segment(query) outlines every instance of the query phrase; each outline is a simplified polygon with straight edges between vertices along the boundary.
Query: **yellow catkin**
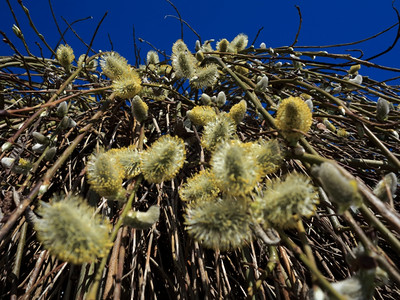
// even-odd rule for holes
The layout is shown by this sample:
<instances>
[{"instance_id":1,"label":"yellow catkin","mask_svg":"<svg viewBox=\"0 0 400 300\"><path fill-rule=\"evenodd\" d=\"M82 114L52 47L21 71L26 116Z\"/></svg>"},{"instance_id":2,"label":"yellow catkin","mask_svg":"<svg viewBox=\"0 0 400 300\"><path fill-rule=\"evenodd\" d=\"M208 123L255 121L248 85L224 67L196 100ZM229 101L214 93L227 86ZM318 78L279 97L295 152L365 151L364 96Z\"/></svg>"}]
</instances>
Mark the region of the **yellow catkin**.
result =
<instances>
[{"instance_id":1,"label":"yellow catkin","mask_svg":"<svg viewBox=\"0 0 400 300\"><path fill-rule=\"evenodd\" d=\"M204 126L209 123L215 120L217 116L216 112L215 111L212 107L208 106L196 106L191 110L187 111L187 116L192 123L196 125L199 125Z\"/></svg>"},{"instance_id":2,"label":"yellow catkin","mask_svg":"<svg viewBox=\"0 0 400 300\"><path fill-rule=\"evenodd\" d=\"M117 96L123 99L128 99L133 97L138 94L141 90L142 87L140 78L136 72L132 67L128 72L124 73L119 77L117 79L113 80L112 88L116 95Z\"/></svg>"},{"instance_id":3,"label":"yellow catkin","mask_svg":"<svg viewBox=\"0 0 400 300\"><path fill-rule=\"evenodd\" d=\"M247 108L247 103L245 100L241 100L240 102L234 105L233 105L228 114L228 116L232 118L234 120L236 124L239 124L244 118L246 114Z\"/></svg>"},{"instance_id":4,"label":"yellow catkin","mask_svg":"<svg viewBox=\"0 0 400 300\"><path fill-rule=\"evenodd\" d=\"M295 144L300 138L305 133L310 129L312 122L312 114L309 108L305 102L299 97L290 97L285 99L281 102L277 111L276 120L276 125L285 139L291 144Z\"/></svg>"},{"instance_id":5,"label":"yellow catkin","mask_svg":"<svg viewBox=\"0 0 400 300\"><path fill-rule=\"evenodd\" d=\"M101 61L100 59L100 63L103 73L111 79L113 80L118 78L124 74L130 71L131 67L128 65L127 60L115 52L111 52L103 55Z\"/></svg>"}]
</instances>

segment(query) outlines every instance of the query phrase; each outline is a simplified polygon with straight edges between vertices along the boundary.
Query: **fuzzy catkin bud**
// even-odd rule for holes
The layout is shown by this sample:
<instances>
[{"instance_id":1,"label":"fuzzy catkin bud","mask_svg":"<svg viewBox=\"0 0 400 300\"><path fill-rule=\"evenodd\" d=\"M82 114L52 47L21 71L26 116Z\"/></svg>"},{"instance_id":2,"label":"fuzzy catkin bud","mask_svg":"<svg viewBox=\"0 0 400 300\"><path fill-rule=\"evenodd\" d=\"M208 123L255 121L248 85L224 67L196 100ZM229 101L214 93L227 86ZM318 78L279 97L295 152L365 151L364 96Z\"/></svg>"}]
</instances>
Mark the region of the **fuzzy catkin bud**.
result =
<instances>
[{"instance_id":1,"label":"fuzzy catkin bud","mask_svg":"<svg viewBox=\"0 0 400 300\"><path fill-rule=\"evenodd\" d=\"M257 83L255 89L257 91L262 92L266 92L268 89L269 80L267 76L265 74Z\"/></svg>"},{"instance_id":2,"label":"fuzzy catkin bud","mask_svg":"<svg viewBox=\"0 0 400 300\"><path fill-rule=\"evenodd\" d=\"M173 54L177 54L183 52L187 52L189 51L187 45L182 41L184 40L179 39L173 44L172 49ZM197 51L201 49L196 50Z\"/></svg>"},{"instance_id":3,"label":"fuzzy catkin bud","mask_svg":"<svg viewBox=\"0 0 400 300\"><path fill-rule=\"evenodd\" d=\"M211 102L211 97L208 95L204 93L203 93L200 98L201 103L204 105L210 105L212 101Z\"/></svg>"},{"instance_id":4,"label":"fuzzy catkin bud","mask_svg":"<svg viewBox=\"0 0 400 300\"><path fill-rule=\"evenodd\" d=\"M228 52L229 41L227 39L224 39L220 40L217 44L217 50L220 52Z\"/></svg>"},{"instance_id":5,"label":"fuzzy catkin bud","mask_svg":"<svg viewBox=\"0 0 400 300\"><path fill-rule=\"evenodd\" d=\"M348 179L340 172L339 167L332 163L328 162L323 162L319 167L314 167L312 171L315 176L320 179L323 188L329 196L329 199L338 205L338 212L341 213L343 212L351 206L358 206L362 204L362 200L361 196L358 191L357 183L355 179Z\"/></svg>"},{"instance_id":6,"label":"fuzzy catkin bud","mask_svg":"<svg viewBox=\"0 0 400 300\"><path fill-rule=\"evenodd\" d=\"M312 99L309 99L305 100L305 102L309 108L312 113L313 109L313 103Z\"/></svg>"},{"instance_id":7,"label":"fuzzy catkin bud","mask_svg":"<svg viewBox=\"0 0 400 300\"><path fill-rule=\"evenodd\" d=\"M51 204L42 202L38 212L41 217L37 219L34 225L37 232L38 238L49 252L62 260L75 264L89 263L94 262L98 259L107 255L112 244L109 238L110 225L104 221L97 215L93 217L93 209L86 204L80 197L73 196L69 196L64 199L59 198L53 199Z\"/></svg>"},{"instance_id":8,"label":"fuzzy catkin bud","mask_svg":"<svg viewBox=\"0 0 400 300\"><path fill-rule=\"evenodd\" d=\"M34 151L34 152L39 154L43 153L47 146L39 143L37 143L32 146L32 151Z\"/></svg>"},{"instance_id":9,"label":"fuzzy catkin bud","mask_svg":"<svg viewBox=\"0 0 400 300\"><path fill-rule=\"evenodd\" d=\"M107 155L111 155L118 165L122 167L124 173L123 177L129 179L133 178L141 173L140 167L140 152L134 147L131 146L126 148L112 149L107 151Z\"/></svg>"},{"instance_id":10,"label":"fuzzy catkin bud","mask_svg":"<svg viewBox=\"0 0 400 300\"><path fill-rule=\"evenodd\" d=\"M52 147L48 149L45 154L45 160L50 161L55 157L57 149L56 147Z\"/></svg>"},{"instance_id":11,"label":"fuzzy catkin bud","mask_svg":"<svg viewBox=\"0 0 400 300\"><path fill-rule=\"evenodd\" d=\"M239 52L243 50L247 47L248 42L248 38L247 35L240 33L242 34L237 35L230 44L230 47L234 49L236 51L234 52Z\"/></svg>"},{"instance_id":12,"label":"fuzzy catkin bud","mask_svg":"<svg viewBox=\"0 0 400 300\"><path fill-rule=\"evenodd\" d=\"M64 45L62 44L57 48L56 53L56 57L60 64L62 66L68 71L70 70L71 64L73 61L75 57L72 48L68 45Z\"/></svg>"},{"instance_id":13,"label":"fuzzy catkin bud","mask_svg":"<svg viewBox=\"0 0 400 300\"><path fill-rule=\"evenodd\" d=\"M49 144L50 140L49 138L38 132L33 132L32 134L36 142L40 143L44 145L45 145Z\"/></svg>"},{"instance_id":14,"label":"fuzzy catkin bud","mask_svg":"<svg viewBox=\"0 0 400 300\"><path fill-rule=\"evenodd\" d=\"M201 50L201 44L199 40L196 40L195 44L195 48L196 52Z\"/></svg>"},{"instance_id":15,"label":"fuzzy catkin bud","mask_svg":"<svg viewBox=\"0 0 400 300\"><path fill-rule=\"evenodd\" d=\"M13 165L15 161L15 159L14 158L4 157L3 157L0 162L3 167L3 168L8 169L10 169Z\"/></svg>"},{"instance_id":16,"label":"fuzzy catkin bud","mask_svg":"<svg viewBox=\"0 0 400 300\"><path fill-rule=\"evenodd\" d=\"M282 163L284 156L280 145L277 139L271 140L261 140L254 144L253 151L255 157L260 168L261 175L264 176L272 173L276 171Z\"/></svg>"},{"instance_id":17,"label":"fuzzy catkin bud","mask_svg":"<svg viewBox=\"0 0 400 300\"><path fill-rule=\"evenodd\" d=\"M127 215L124 219L123 221L124 225L127 225L133 228L142 230L147 229L149 228L159 220L160 212L160 207L156 205L152 205L146 212L134 211L129 211Z\"/></svg>"},{"instance_id":18,"label":"fuzzy catkin bud","mask_svg":"<svg viewBox=\"0 0 400 300\"><path fill-rule=\"evenodd\" d=\"M349 82L360 85L361 83L362 85L363 79L362 75L359 74L354 77L355 78L349 79Z\"/></svg>"},{"instance_id":19,"label":"fuzzy catkin bud","mask_svg":"<svg viewBox=\"0 0 400 300\"><path fill-rule=\"evenodd\" d=\"M197 61L202 62L204 59L204 53L201 51L197 51L195 55L195 56L197 60Z\"/></svg>"},{"instance_id":20,"label":"fuzzy catkin bud","mask_svg":"<svg viewBox=\"0 0 400 300\"><path fill-rule=\"evenodd\" d=\"M172 63L171 63L177 77L178 78L186 78L188 79L193 77L195 70L196 58L191 54L186 45L182 40L177 40L172 47L172 55L171 57Z\"/></svg>"},{"instance_id":21,"label":"fuzzy catkin bud","mask_svg":"<svg viewBox=\"0 0 400 300\"><path fill-rule=\"evenodd\" d=\"M146 63L147 65L154 64L154 65L159 63L159 57L157 52L153 50L149 50L151 51L148 51L146 58Z\"/></svg>"},{"instance_id":22,"label":"fuzzy catkin bud","mask_svg":"<svg viewBox=\"0 0 400 300\"><path fill-rule=\"evenodd\" d=\"M395 195L397 187L397 183L398 183L396 175L392 172L388 174L380 181L379 181L373 191L374 194L383 201L388 202L390 199L395 197Z\"/></svg>"},{"instance_id":23,"label":"fuzzy catkin bud","mask_svg":"<svg viewBox=\"0 0 400 300\"><path fill-rule=\"evenodd\" d=\"M390 111L390 107L388 101L380 97L379 96L377 103L377 109L376 116L379 121L383 121L387 119L387 117Z\"/></svg>"},{"instance_id":24,"label":"fuzzy catkin bud","mask_svg":"<svg viewBox=\"0 0 400 300\"><path fill-rule=\"evenodd\" d=\"M23 37L23 35L19 27L14 24L13 23L12 29L14 33L18 38L22 39Z\"/></svg>"},{"instance_id":25,"label":"fuzzy catkin bud","mask_svg":"<svg viewBox=\"0 0 400 300\"><path fill-rule=\"evenodd\" d=\"M91 61L87 62L88 61L88 57L84 54L81 54L78 60L78 65L79 67L83 67L88 71L96 71L97 67L98 67L98 63L97 59L92 59ZM85 58L86 56L86 60Z\"/></svg>"},{"instance_id":26,"label":"fuzzy catkin bud","mask_svg":"<svg viewBox=\"0 0 400 300\"><path fill-rule=\"evenodd\" d=\"M141 97L137 95L133 98L132 103L132 111L133 115L137 120L137 121L141 123L148 118L148 107L146 103L140 98Z\"/></svg>"},{"instance_id":27,"label":"fuzzy catkin bud","mask_svg":"<svg viewBox=\"0 0 400 300\"><path fill-rule=\"evenodd\" d=\"M226 100L226 96L224 92L222 91L220 92L219 92L214 102L215 102L215 105L220 108L224 105L225 105Z\"/></svg>"},{"instance_id":28,"label":"fuzzy catkin bud","mask_svg":"<svg viewBox=\"0 0 400 300\"><path fill-rule=\"evenodd\" d=\"M6 142L2 144L0 152L4 152L10 150L12 148L13 144L9 142Z\"/></svg>"},{"instance_id":29,"label":"fuzzy catkin bud","mask_svg":"<svg viewBox=\"0 0 400 300\"><path fill-rule=\"evenodd\" d=\"M311 183L309 178L301 174L293 173L287 176L284 181L278 179L268 182L266 188L263 192L263 197L256 197L256 201L251 204L254 218L266 227L272 226L276 228L289 228L295 226L297 220L304 216L305 217L309 217L314 214L318 200L317 194L315 189Z\"/></svg>"},{"instance_id":30,"label":"fuzzy catkin bud","mask_svg":"<svg viewBox=\"0 0 400 300\"><path fill-rule=\"evenodd\" d=\"M213 201L216 199L219 192L220 191L216 185L215 177L213 173L209 170L202 170L187 180L187 182L180 188L179 192L180 198L184 201L188 202L205 201Z\"/></svg>"},{"instance_id":31,"label":"fuzzy catkin bud","mask_svg":"<svg viewBox=\"0 0 400 300\"><path fill-rule=\"evenodd\" d=\"M60 103L57 107L56 113L58 115L56 116L63 117L68 113L68 105L66 101L64 101Z\"/></svg>"},{"instance_id":32,"label":"fuzzy catkin bud","mask_svg":"<svg viewBox=\"0 0 400 300\"><path fill-rule=\"evenodd\" d=\"M177 78L184 78L188 79L193 77L195 73L195 68L196 60L194 56L189 52L180 52L176 54L173 53L172 58L171 56L173 69L175 70L175 74Z\"/></svg>"},{"instance_id":33,"label":"fuzzy catkin bud","mask_svg":"<svg viewBox=\"0 0 400 300\"><path fill-rule=\"evenodd\" d=\"M212 151L216 149L219 144L225 141L232 139L234 135L236 130L236 126L233 120L225 114L222 114L217 116L216 120L205 125L202 138L201 137L201 142L202 146L208 150Z\"/></svg>"}]
</instances>

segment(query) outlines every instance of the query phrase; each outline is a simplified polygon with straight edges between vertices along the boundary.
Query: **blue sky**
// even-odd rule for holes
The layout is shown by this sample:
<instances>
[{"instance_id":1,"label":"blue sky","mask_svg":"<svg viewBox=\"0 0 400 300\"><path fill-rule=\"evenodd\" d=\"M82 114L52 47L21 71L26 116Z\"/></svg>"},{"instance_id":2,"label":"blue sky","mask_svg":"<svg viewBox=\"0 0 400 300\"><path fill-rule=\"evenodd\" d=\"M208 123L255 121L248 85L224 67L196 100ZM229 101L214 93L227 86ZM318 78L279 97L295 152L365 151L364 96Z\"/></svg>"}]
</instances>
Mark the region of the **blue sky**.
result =
<instances>
[{"instance_id":1,"label":"blue sky","mask_svg":"<svg viewBox=\"0 0 400 300\"><path fill-rule=\"evenodd\" d=\"M218 40L222 38L232 39L239 33L246 33L252 42L259 28L264 27L255 45L265 42L267 46L276 47L292 44L299 25L299 17L295 4L300 7L303 19L302 27L297 45L324 45L350 42L366 38L381 31L397 22L397 17L390 0L377 1L373 0L348 0L324 1L308 0L304 1L278 0L273 1L261 0L235 1L205 0L201 1L173 0L183 18L199 33L203 40L212 39ZM119 0L107 1L77 0L63 1L52 0L52 4L58 21L62 30L67 27L61 16L69 22L90 16L94 18L75 24L73 27L84 40L89 42L98 22L107 10L108 15L101 27L93 45L94 50L111 50L108 35L110 35L115 50L128 59L134 65L134 57L132 33L132 26L135 26L136 36L148 41L158 48L170 53L173 42L180 38L180 21L165 15L177 15L172 6L165 0L125 1ZM29 10L36 25L51 46L55 47L59 36L50 12L48 0L25 0L24 4ZM365 59L380 52L391 45L397 33L397 27L377 38L361 44L328 50L335 53L348 53L345 49L363 49ZM15 23L5 0L0 0L0 30L4 32L22 52L22 45L12 32L11 27ZM17 1L11 1L23 32L28 41L32 52L39 55L39 50L34 42L39 40L32 31ZM400 42L389 54L372 61L379 64L400 68ZM83 44L69 31L65 36L67 41L73 48L77 57L86 50ZM373 71L363 68L360 73L382 80L400 75L399 73ZM185 26L184 31L184 39L192 50L197 37ZM1 42L0 47L0 55L8 55L12 53L8 46ZM150 48L147 44L138 42L143 58Z\"/></svg>"}]
</instances>

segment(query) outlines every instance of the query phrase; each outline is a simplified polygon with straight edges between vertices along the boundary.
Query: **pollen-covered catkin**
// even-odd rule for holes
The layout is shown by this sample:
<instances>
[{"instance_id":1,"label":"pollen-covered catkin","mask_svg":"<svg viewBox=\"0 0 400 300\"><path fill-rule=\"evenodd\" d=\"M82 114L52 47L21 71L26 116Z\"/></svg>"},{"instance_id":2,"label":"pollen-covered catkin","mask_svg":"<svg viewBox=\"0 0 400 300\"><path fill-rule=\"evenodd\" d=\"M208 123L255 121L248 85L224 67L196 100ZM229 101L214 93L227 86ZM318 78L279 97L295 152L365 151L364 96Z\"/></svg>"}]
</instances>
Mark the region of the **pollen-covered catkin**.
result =
<instances>
[{"instance_id":1,"label":"pollen-covered catkin","mask_svg":"<svg viewBox=\"0 0 400 300\"><path fill-rule=\"evenodd\" d=\"M211 170L207 169L201 171L190 178L187 181L180 189L179 192L180 198L184 201L188 202L205 201L212 201L216 199L220 191L216 184L215 176Z\"/></svg>"},{"instance_id":2,"label":"pollen-covered catkin","mask_svg":"<svg viewBox=\"0 0 400 300\"><path fill-rule=\"evenodd\" d=\"M213 121L217 118L217 115L215 111L212 107L208 106L196 106L191 110L187 111L186 115L193 124L198 125L204 126Z\"/></svg>"},{"instance_id":3,"label":"pollen-covered catkin","mask_svg":"<svg viewBox=\"0 0 400 300\"><path fill-rule=\"evenodd\" d=\"M291 144L295 144L302 136L302 132L306 133L310 129L312 122L312 114L309 108L305 102L299 97L290 97L285 99L281 102L277 111L276 121L276 125L285 139Z\"/></svg>"}]
</instances>

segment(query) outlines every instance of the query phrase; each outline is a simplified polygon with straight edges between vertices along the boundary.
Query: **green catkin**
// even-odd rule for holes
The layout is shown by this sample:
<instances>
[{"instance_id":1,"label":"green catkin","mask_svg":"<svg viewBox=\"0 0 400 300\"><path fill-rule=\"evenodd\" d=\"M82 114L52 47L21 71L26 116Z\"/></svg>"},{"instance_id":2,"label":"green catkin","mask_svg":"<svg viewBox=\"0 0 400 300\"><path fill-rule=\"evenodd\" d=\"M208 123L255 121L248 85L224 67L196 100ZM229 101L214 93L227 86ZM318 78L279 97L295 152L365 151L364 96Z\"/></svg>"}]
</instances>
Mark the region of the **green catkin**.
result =
<instances>
[{"instance_id":1,"label":"green catkin","mask_svg":"<svg viewBox=\"0 0 400 300\"><path fill-rule=\"evenodd\" d=\"M125 72L117 78L118 79L113 80L112 88L116 95L117 96L123 99L128 99L133 97L138 94L141 90L141 82L140 78L136 72L133 68L130 68L130 70Z\"/></svg>"},{"instance_id":2,"label":"green catkin","mask_svg":"<svg viewBox=\"0 0 400 300\"><path fill-rule=\"evenodd\" d=\"M122 186L122 181L125 176L125 172L122 166L112 154L100 151L100 152L96 154L92 154L89 160L87 167L87 173L88 181L91 186L91 188L101 196L106 198L110 200L114 200L125 201L125 191Z\"/></svg>"},{"instance_id":3,"label":"green catkin","mask_svg":"<svg viewBox=\"0 0 400 300\"><path fill-rule=\"evenodd\" d=\"M94 262L99 258L106 256L112 244L109 238L110 224L103 220L97 215L93 216L94 211L82 198L75 196L68 196L65 198L57 197L53 199L51 203L42 202L37 212L41 216L35 220L34 226L39 239L43 245L51 254L64 261L75 264L90 263Z\"/></svg>"},{"instance_id":4,"label":"green catkin","mask_svg":"<svg viewBox=\"0 0 400 300\"><path fill-rule=\"evenodd\" d=\"M192 78L190 78L190 84L195 88L202 88L211 87L217 83L218 79L218 69L216 65L214 64L208 64L207 66L203 67L199 67L195 69L194 74Z\"/></svg>"},{"instance_id":5,"label":"green catkin","mask_svg":"<svg viewBox=\"0 0 400 300\"><path fill-rule=\"evenodd\" d=\"M109 155L115 160L116 164L121 166L124 171L123 178L131 179L135 177L140 174L141 170L140 169L140 163L141 155L139 151L131 146L126 148L125 147L117 149L112 149L107 151L107 155Z\"/></svg>"},{"instance_id":6,"label":"green catkin","mask_svg":"<svg viewBox=\"0 0 400 300\"><path fill-rule=\"evenodd\" d=\"M256 159L252 150L253 146L252 143L242 143L237 140L230 140L222 143L213 154L211 161L212 171L214 174L218 188L222 191L230 195L237 196L242 196L252 191L261 177L260 166L256 163Z\"/></svg>"},{"instance_id":7,"label":"green catkin","mask_svg":"<svg viewBox=\"0 0 400 300\"><path fill-rule=\"evenodd\" d=\"M202 245L208 248L224 250L235 249L252 240L252 235L250 227L251 221L246 208L241 201L228 197L229 198L218 199L214 201L202 201L191 204L186 210L185 221L186 228L190 236L202 243Z\"/></svg>"},{"instance_id":8,"label":"green catkin","mask_svg":"<svg viewBox=\"0 0 400 300\"><path fill-rule=\"evenodd\" d=\"M272 140L260 140L256 143L254 143L253 151L260 168L262 176L265 176L277 171L280 166L283 162L284 154L278 140L274 139Z\"/></svg>"},{"instance_id":9,"label":"green catkin","mask_svg":"<svg viewBox=\"0 0 400 300\"><path fill-rule=\"evenodd\" d=\"M302 217L309 217L314 214L318 200L317 194L315 189L311 183L309 178L304 175L296 173L291 173L283 181L276 179L268 182L262 196L263 197L257 196L255 201L252 203L253 215L257 221L266 227L282 228L282 229L294 227L297 221Z\"/></svg>"},{"instance_id":10,"label":"green catkin","mask_svg":"<svg viewBox=\"0 0 400 300\"><path fill-rule=\"evenodd\" d=\"M228 114L228 116L232 118L234 120L235 124L239 124L244 118L246 114L247 108L247 103L245 100L241 100L240 102L232 106Z\"/></svg>"},{"instance_id":11,"label":"green catkin","mask_svg":"<svg viewBox=\"0 0 400 300\"><path fill-rule=\"evenodd\" d=\"M144 177L148 182L155 183L160 183L164 181L173 179L182 167L186 156L185 147L183 140L177 137L173 137L166 135L157 140L149 149L142 153L141 164L141 169Z\"/></svg>"},{"instance_id":12,"label":"green catkin","mask_svg":"<svg viewBox=\"0 0 400 300\"><path fill-rule=\"evenodd\" d=\"M213 121L204 126L203 136L202 134L201 142L202 146L208 150L212 151L215 150L218 145L223 142L234 138L234 135L236 131L236 126L233 120L226 114L221 114Z\"/></svg>"},{"instance_id":13,"label":"green catkin","mask_svg":"<svg viewBox=\"0 0 400 300\"><path fill-rule=\"evenodd\" d=\"M149 228L159 220L160 212L160 207L156 205L152 205L146 212L136 211L129 211L127 215L124 219L123 221L124 225L126 225L132 227L136 229L144 230Z\"/></svg>"},{"instance_id":14,"label":"green catkin","mask_svg":"<svg viewBox=\"0 0 400 300\"><path fill-rule=\"evenodd\" d=\"M355 179L348 179L340 172L339 167L332 163L328 162L324 162L319 166L315 166L312 171L315 176L320 179L322 186L328 195L330 200L335 203L338 207L338 212L342 213L351 206L355 206L356 207L362 205L362 200L361 196L358 191L357 183Z\"/></svg>"}]
</instances>

